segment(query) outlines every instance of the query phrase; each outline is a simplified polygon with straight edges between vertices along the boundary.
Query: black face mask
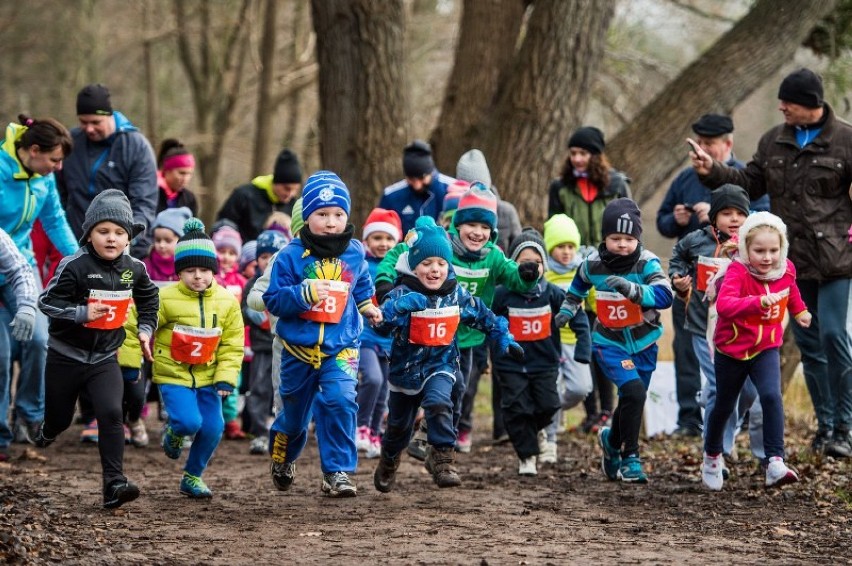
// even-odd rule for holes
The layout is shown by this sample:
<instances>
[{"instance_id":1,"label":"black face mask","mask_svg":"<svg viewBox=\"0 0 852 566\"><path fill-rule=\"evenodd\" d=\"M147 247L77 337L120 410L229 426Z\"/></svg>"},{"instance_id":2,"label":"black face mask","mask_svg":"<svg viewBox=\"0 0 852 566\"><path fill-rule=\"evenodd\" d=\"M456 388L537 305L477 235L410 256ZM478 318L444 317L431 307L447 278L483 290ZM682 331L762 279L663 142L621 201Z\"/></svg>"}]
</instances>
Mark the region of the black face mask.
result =
<instances>
[{"instance_id":1,"label":"black face mask","mask_svg":"<svg viewBox=\"0 0 852 566\"><path fill-rule=\"evenodd\" d=\"M321 235L313 234L306 223L299 232L299 236L305 248L309 250L311 254L321 259L336 258L343 254L347 248L354 234L354 225L349 223L341 234L337 234Z\"/></svg>"},{"instance_id":2,"label":"black face mask","mask_svg":"<svg viewBox=\"0 0 852 566\"><path fill-rule=\"evenodd\" d=\"M637 245L636 250L630 254L625 256L614 254L606 249L606 242L601 242L598 248L599 254L603 263L614 273L627 273L638 261L643 249L641 243Z\"/></svg>"},{"instance_id":3,"label":"black face mask","mask_svg":"<svg viewBox=\"0 0 852 566\"><path fill-rule=\"evenodd\" d=\"M404 274L398 278L398 283L406 286L415 291L427 296L442 296L447 295L454 291L457 285L457 279L448 277L446 281L442 284L440 288L433 290L425 287L416 276Z\"/></svg>"}]
</instances>

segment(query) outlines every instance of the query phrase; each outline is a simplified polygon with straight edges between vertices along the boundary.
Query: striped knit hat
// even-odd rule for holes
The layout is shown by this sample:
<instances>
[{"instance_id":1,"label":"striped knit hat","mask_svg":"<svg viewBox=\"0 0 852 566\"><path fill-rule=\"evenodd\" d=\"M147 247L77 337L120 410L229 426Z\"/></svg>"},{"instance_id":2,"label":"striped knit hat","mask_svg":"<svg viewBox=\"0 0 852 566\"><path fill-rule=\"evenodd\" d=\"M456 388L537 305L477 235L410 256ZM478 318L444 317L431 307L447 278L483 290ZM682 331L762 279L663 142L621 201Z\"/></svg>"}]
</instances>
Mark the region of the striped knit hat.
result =
<instances>
[{"instance_id":1,"label":"striped knit hat","mask_svg":"<svg viewBox=\"0 0 852 566\"><path fill-rule=\"evenodd\" d=\"M175 249L175 272L179 274L185 269L196 267L211 269L214 274L218 273L218 260L215 246L213 242L204 231L204 224L198 218L191 218L183 225L184 235L179 240Z\"/></svg>"},{"instance_id":2,"label":"striped knit hat","mask_svg":"<svg viewBox=\"0 0 852 566\"><path fill-rule=\"evenodd\" d=\"M453 215L458 208L460 199L470 188L470 184L469 182L458 179L447 187L447 191L443 201L442 218L446 218L447 215Z\"/></svg>"},{"instance_id":3,"label":"striped knit hat","mask_svg":"<svg viewBox=\"0 0 852 566\"><path fill-rule=\"evenodd\" d=\"M602 231L602 237L605 239L608 235L616 233L625 234L632 236L637 239L641 238L642 230L641 213L636 203L632 200L628 198L617 198L609 203L604 210L601 223Z\"/></svg>"},{"instance_id":4,"label":"striped knit hat","mask_svg":"<svg viewBox=\"0 0 852 566\"><path fill-rule=\"evenodd\" d=\"M497 221L497 199L493 192L492 192L480 182L472 183L470 190L461 196L453 221L455 226L466 223L479 222L488 225L493 231L496 227Z\"/></svg>"},{"instance_id":5,"label":"striped knit hat","mask_svg":"<svg viewBox=\"0 0 852 566\"><path fill-rule=\"evenodd\" d=\"M341 207L349 216L351 202L348 189L338 175L330 171L321 170L314 173L306 180L302 195L302 218L306 221L315 210L327 207Z\"/></svg>"},{"instance_id":6,"label":"striped knit hat","mask_svg":"<svg viewBox=\"0 0 852 566\"><path fill-rule=\"evenodd\" d=\"M304 221L302 213L302 208L303 200L300 196L295 202L291 214L291 221L290 230L293 238L297 237L299 232L304 227Z\"/></svg>"}]
</instances>

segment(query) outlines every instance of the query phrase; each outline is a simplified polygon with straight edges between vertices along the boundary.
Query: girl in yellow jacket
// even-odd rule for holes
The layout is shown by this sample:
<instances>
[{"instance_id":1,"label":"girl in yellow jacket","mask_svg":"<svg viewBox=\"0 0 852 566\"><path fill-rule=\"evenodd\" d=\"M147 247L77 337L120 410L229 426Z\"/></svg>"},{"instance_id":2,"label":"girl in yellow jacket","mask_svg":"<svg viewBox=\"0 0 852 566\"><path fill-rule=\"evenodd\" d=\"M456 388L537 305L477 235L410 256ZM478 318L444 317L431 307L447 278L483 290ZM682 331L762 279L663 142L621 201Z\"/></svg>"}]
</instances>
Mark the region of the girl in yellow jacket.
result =
<instances>
[{"instance_id":1,"label":"girl in yellow jacket","mask_svg":"<svg viewBox=\"0 0 852 566\"><path fill-rule=\"evenodd\" d=\"M210 498L213 494L200 478L220 441L223 433L222 399L234 391L243 358L244 330L240 306L232 294L214 281L213 276L219 270L214 244L204 232L204 225L194 217L187 221L175 251L175 269L179 276L179 283L160 289L160 307L154 354L153 381L158 384L169 417L162 439L163 450L170 459L180 458L184 436L194 436L180 485L180 493L192 498Z\"/></svg>"}]
</instances>

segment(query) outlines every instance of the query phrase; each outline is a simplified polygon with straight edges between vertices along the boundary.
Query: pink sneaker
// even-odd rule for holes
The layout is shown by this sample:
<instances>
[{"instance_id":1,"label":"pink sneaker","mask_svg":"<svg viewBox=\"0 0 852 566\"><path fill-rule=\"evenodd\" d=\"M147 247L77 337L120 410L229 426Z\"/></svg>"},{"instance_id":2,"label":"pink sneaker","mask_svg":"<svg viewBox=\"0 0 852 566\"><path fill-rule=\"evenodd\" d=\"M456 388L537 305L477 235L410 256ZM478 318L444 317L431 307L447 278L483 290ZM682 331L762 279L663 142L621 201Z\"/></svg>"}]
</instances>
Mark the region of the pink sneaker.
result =
<instances>
[{"instance_id":1,"label":"pink sneaker","mask_svg":"<svg viewBox=\"0 0 852 566\"><path fill-rule=\"evenodd\" d=\"M459 430L456 448L457 451L463 453L470 453L472 446L472 440L471 431Z\"/></svg>"},{"instance_id":2,"label":"pink sneaker","mask_svg":"<svg viewBox=\"0 0 852 566\"><path fill-rule=\"evenodd\" d=\"M370 448L371 442L371 432L369 427L365 426L358 426L356 433L356 446L357 450L362 452L366 451Z\"/></svg>"},{"instance_id":3,"label":"pink sneaker","mask_svg":"<svg viewBox=\"0 0 852 566\"><path fill-rule=\"evenodd\" d=\"M365 457L368 459L372 459L380 457L381 452L381 438L377 435L372 435L370 439L370 444L366 451Z\"/></svg>"}]
</instances>

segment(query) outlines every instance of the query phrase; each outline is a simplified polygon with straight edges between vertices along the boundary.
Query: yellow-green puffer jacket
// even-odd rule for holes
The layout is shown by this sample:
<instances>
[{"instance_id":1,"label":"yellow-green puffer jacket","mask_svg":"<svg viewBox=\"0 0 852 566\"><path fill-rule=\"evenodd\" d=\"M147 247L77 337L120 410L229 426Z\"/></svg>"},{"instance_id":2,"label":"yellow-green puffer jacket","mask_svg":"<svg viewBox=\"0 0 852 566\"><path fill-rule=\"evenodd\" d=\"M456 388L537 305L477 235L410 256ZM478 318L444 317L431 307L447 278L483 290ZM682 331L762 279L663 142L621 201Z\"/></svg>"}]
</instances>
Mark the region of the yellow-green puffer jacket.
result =
<instances>
[{"instance_id":1,"label":"yellow-green puffer jacket","mask_svg":"<svg viewBox=\"0 0 852 566\"><path fill-rule=\"evenodd\" d=\"M195 388L210 386L222 381L236 387L244 356L244 325L240 306L233 295L214 281L210 288L200 293L191 290L181 282L160 289L160 304L154 352L153 383L179 385ZM207 329L218 327L222 329L221 339L216 352L209 363L191 365L175 361L172 357L170 348L173 330L176 324Z\"/></svg>"},{"instance_id":2,"label":"yellow-green puffer jacket","mask_svg":"<svg viewBox=\"0 0 852 566\"><path fill-rule=\"evenodd\" d=\"M127 336L118 351L118 360L120 367L137 369L141 368L143 355L140 342L138 338L137 313L135 303L131 301L131 305L128 311L127 319L123 326Z\"/></svg>"}]
</instances>

